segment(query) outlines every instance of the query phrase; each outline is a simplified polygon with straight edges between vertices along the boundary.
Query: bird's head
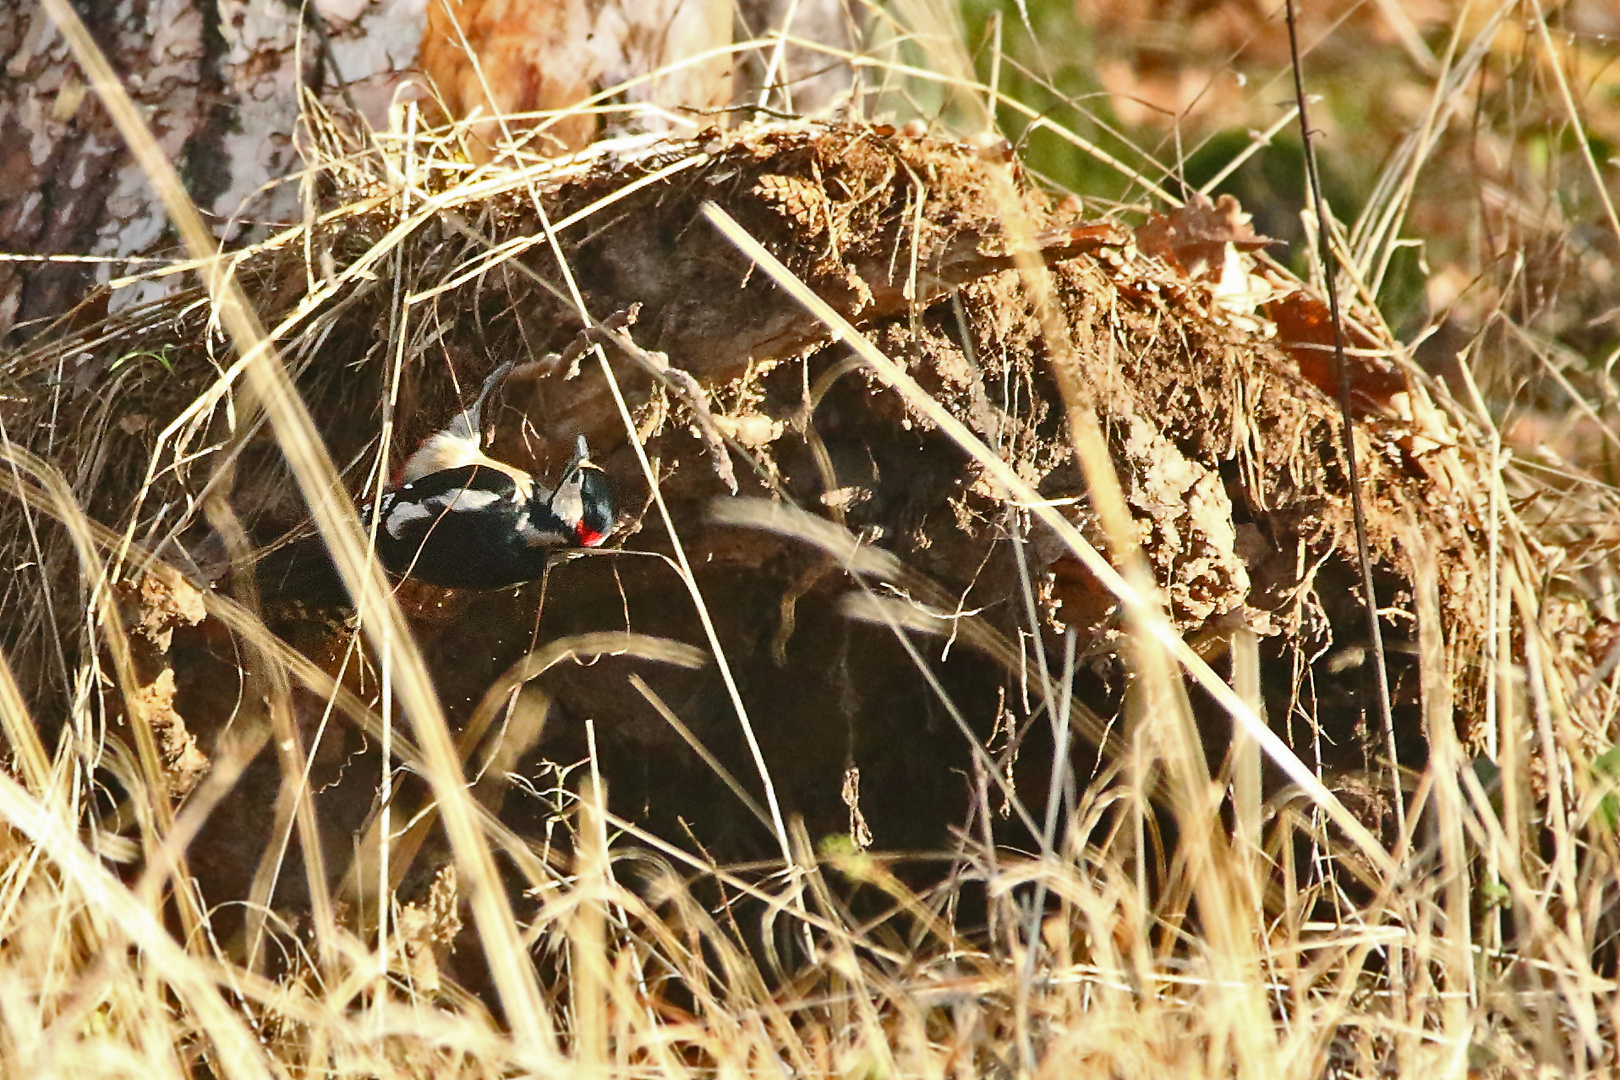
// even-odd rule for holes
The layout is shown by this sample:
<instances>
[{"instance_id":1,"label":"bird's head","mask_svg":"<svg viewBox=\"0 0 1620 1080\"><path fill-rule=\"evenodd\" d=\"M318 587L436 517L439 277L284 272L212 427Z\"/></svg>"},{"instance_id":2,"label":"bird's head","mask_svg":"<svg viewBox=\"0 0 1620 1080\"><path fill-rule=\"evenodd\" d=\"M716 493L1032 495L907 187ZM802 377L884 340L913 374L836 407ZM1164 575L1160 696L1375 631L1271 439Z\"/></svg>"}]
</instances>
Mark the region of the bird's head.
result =
<instances>
[{"instance_id":1,"label":"bird's head","mask_svg":"<svg viewBox=\"0 0 1620 1080\"><path fill-rule=\"evenodd\" d=\"M600 545L612 530L615 521L612 491L603 469L591 462L585 438L581 435L577 441L575 455L547 503L548 512L572 543L582 547L595 547Z\"/></svg>"}]
</instances>

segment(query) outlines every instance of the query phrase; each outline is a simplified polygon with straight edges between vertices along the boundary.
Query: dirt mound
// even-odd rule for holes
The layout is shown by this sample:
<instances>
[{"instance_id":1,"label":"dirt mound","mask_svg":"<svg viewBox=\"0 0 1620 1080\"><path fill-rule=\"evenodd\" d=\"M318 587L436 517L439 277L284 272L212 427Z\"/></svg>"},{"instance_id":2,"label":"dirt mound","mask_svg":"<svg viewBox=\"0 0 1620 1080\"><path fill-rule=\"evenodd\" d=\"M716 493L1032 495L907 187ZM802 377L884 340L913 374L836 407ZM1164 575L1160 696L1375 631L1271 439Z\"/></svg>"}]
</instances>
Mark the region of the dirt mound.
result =
<instances>
[{"instance_id":1,"label":"dirt mound","mask_svg":"<svg viewBox=\"0 0 1620 1080\"><path fill-rule=\"evenodd\" d=\"M359 502L505 360L521 365L494 408L494 456L551 476L584 433L627 508L611 554L558 561L542 583L481 595L413 587L408 606L446 710L464 725L501 673L541 644L574 635L625 630L708 648L707 620L726 658L692 670L620 655L553 669L526 690L544 721L505 762L524 782L491 801L518 836L544 841L563 773L582 759L607 776L614 808L668 839L692 835L720 859L773 854L771 835L689 743L699 742L757 798L762 766L784 811L804 815L812 836L846 832L887 849L940 847L992 770L1015 790L1046 790L1052 754L1041 686L1064 672L1065 633L1074 630L1074 704L1081 734L1101 741L1127 682L1116 599L969 456L712 227L701 208L711 201L737 220L1100 547L1104 543L1070 440L1061 381L1084 388L1101 422L1138 536L1177 629L1214 661L1239 626L1263 635L1263 696L1277 727L1311 763L1346 772L1369 769L1388 747L1373 708L1337 404L1321 390L1321 304L1258 251L1235 205L1195 205L1132 229L1088 220L1034 190L1007 151L878 128L791 123L679 142L602 144L578 159L473 174L423 161L401 186L362 157L328 167L311 221L245 253L236 266ZM234 519L265 549L308 533L306 512L196 288L9 358L1 415L10 434L56 466L91 519L184 570L198 587L228 581L217 527ZM1441 633L1464 741L1484 718L1479 659L1490 627L1482 556L1491 488L1456 417L1386 361L1358 360L1356 441L1391 659L1397 749L1403 766L1422 766L1415 581L1437 580ZM13 577L4 608L6 646L40 715L63 715L101 650L79 638L80 563L47 520L7 507ZM241 626L210 618L165 622L142 679L175 687L163 705L212 758L227 727L266 709L245 680ZM370 731L335 721L318 677L303 668L294 705L334 875L374 805L379 751ZM259 577L264 622L347 689L338 717L380 711L380 677L321 575ZM261 867L282 768L268 755L248 764L193 846L194 870L210 900L240 895ZM863 586L825 546L714 515L716 499L771 499L801 508L891 561ZM1565 637L1574 671L1590 671L1579 604L1570 605ZM1211 707L1203 723L1217 764L1228 722ZM1030 266L1049 274L1050 306L1031 302ZM1075 755L1080 771L1108 758L1096 745ZM138 573L140 557L112 551L120 573ZM110 693L94 707L109 722L123 709ZM988 823L1018 843L1015 820ZM1389 345L1363 329L1352 345Z\"/></svg>"}]
</instances>

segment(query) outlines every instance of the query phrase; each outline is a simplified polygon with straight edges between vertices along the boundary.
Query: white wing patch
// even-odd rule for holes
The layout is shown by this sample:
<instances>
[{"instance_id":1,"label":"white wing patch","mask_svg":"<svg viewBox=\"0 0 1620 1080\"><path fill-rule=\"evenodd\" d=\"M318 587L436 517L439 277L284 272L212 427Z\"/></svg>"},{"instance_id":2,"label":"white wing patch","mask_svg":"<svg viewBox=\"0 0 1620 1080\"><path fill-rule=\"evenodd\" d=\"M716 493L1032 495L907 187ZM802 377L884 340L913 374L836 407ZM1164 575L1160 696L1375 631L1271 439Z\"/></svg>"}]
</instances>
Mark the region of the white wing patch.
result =
<instances>
[{"instance_id":1,"label":"white wing patch","mask_svg":"<svg viewBox=\"0 0 1620 1080\"><path fill-rule=\"evenodd\" d=\"M451 510L458 512L475 512L499 501L501 496L495 492L473 489L460 489L425 499L425 505L438 511Z\"/></svg>"},{"instance_id":2,"label":"white wing patch","mask_svg":"<svg viewBox=\"0 0 1620 1080\"><path fill-rule=\"evenodd\" d=\"M402 538L402 531L412 523L435 516L434 512L420 504L412 502L400 501L388 508L383 521L383 527L392 538L397 540Z\"/></svg>"},{"instance_id":3,"label":"white wing patch","mask_svg":"<svg viewBox=\"0 0 1620 1080\"><path fill-rule=\"evenodd\" d=\"M501 497L498 493L481 490L460 489L429 497L419 502L398 499L392 500L385 508L383 526L391 537L397 540L402 538L402 533L414 523L439 517L448 512L475 512L500 501ZM409 492L412 485L405 485L400 491Z\"/></svg>"}]
</instances>

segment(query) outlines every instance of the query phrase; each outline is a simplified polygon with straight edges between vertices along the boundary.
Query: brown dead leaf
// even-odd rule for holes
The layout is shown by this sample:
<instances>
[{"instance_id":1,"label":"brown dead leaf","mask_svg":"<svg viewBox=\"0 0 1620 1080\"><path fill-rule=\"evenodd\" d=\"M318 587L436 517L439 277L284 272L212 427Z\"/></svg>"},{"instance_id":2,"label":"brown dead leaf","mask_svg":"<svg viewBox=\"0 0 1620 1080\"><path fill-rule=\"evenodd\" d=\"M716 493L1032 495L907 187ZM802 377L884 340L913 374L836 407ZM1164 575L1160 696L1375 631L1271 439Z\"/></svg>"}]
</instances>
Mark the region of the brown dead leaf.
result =
<instances>
[{"instance_id":1,"label":"brown dead leaf","mask_svg":"<svg viewBox=\"0 0 1620 1080\"><path fill-rule=\"evenodd\" d=\"M1287 349L1304 377L1328 395L1336 397L1340 388L1334 358L1334 333L1328 306L1315 296L1297 290L1266 304L1265 314L1277 325L1277 342ZM1382 345L1368 333L1351 324L1346 324L1344 336L1352 393L1361 403L1380 408L1388 406L1393 395L1408 390L1405 376L1387 358L1366 354Z\"/></svg>"},{"instance_id":2,"label":"brown dead leaf","mask_svg":"<svg viewBox=\"0 0 1620 1080\"><path fill-rule=\"evenodd\" d=\"M1190 277L1218 274L1223 263L1226 244L1230 244L1241 251L1256 251L1279 242L1254 233L1248 213L1243 212L1235 196L1223 195L1213 204L1206 196L1195 195L1189 203L1167 214L1155 214L1135 230L1136 244L1143 253L1161 258Z\"/></svg>"}]
</instances>

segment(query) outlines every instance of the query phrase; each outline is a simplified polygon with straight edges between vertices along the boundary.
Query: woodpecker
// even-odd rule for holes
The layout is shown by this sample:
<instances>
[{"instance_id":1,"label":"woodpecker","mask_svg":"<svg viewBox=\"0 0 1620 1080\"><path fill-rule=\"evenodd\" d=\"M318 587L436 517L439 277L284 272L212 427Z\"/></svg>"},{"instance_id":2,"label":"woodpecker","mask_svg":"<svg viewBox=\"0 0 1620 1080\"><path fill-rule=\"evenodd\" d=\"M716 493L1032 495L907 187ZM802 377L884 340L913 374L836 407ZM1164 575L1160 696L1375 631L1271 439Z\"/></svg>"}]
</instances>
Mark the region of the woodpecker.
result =
<instances>
[{"instance_id":1,"label":"woodpecker","mask_svg":"<svg viewBox=\"0 0 1620 1080\"><path fill-rule=\"evenodd\" d=\"M385 567L398 575L452 588L498 588L533 580L542 573L549 554L558 548L599 546L614 526L612 494L603 470L590 461L586 440L580 436L572 459L554 490L545 490L528 472L486 456L482 450L482 408L487 397L512 367L507 362L489 376L473 406L457 414L446 429L429 437L404 465L395 488L384 494L379 504L376 549Z\"/></svg>"}]
</instances>

